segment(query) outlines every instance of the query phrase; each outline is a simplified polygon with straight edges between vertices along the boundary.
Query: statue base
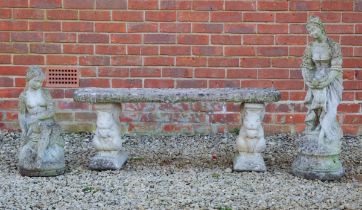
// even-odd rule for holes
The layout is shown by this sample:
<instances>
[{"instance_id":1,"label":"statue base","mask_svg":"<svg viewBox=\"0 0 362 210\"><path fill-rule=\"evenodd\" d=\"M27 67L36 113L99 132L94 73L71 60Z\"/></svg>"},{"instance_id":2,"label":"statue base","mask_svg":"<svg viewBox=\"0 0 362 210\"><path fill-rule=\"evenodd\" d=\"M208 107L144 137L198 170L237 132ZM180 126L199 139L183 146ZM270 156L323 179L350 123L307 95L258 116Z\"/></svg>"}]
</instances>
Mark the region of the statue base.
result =
<instances>
[{"instance_id":1,"label":"statue base","mask_svg":"<svg viewBox=\"0 0 362 210\"><path fill-rule=\"evenodd\" d=\"M292 173L297 176L308 179L316 179L324 181L329 180L336 180L340 178L344 175L344 169L340 160L339 161L340 145L340 140L336 139L333 141L325 143L326 142L321 142L316 133L309 134L302 135L299 148L299 153L293 163L292 168Z\"/></svg>"},{"instance_id":2,"label":"statue base","mask_svg":"<svg viewBox=\"0 0 362 210\"><path fill-rule=\"evenodd\" d=\"M22 176L37 177L49 177L56 176L64 174L65 170L65 168L57 168L53 169L43 170L37 169L39 170L33 169L35 170L30 170L19 167L19 172Z\"/></svg>"},{"instance_id":3,"label":"statue base","mask_svg":"<svg viewBox=\"0 0 362 210\"><path fill-rule=\"evenodd\" d=\"M36 146L38 145L33 142L28 142L30 143L24 145L20 150L19 155L19 161L18 166L19 172L22 176L39 177L43 177L56 176L64 174L65 170L64 149L60 146L52 146L48 147L44 155L41 159L37 160Z\"/></svg>"},{"instance_id":4,"label":"statue base","mask_svg":"<svg viewBox=\"0 0 362 210\"><path fill-rule=\"evenodd\" d=\"M114 151L110 152L103 152L100 154L98 154L92 158L91 158L89 167L93 170L116 170L122 168L123 166L126 162L128 158L128 156L127 154L122 152L118 152L115 154L113 153Z\"/></svg>"},{"instance_id":5,"label":"statue base","mask_svg":"<svg viewBox=\"0 0 362 210\"><path fill-rule=\"evenodd\" d=\"M233 162L233 170L236 171L240 172L244 171L248 171L265 172L266 170L266 168L265 163L261 154L259 153L240 153L236 155Z\"/></svg>"},{"instance_id":6,"label":"statue base","mask_svg":"<svg viewBox=\"0 0 362 210\"><path fill-rule=\"evenodd\" d=\"M340 161L338 155L322 156L316 156L299 154L295 161L293 162L292 171L294 175L308 179L318 179L323 181L330 180L337 180L344 175L344 170Z\"/></svg>"}]
</instances>

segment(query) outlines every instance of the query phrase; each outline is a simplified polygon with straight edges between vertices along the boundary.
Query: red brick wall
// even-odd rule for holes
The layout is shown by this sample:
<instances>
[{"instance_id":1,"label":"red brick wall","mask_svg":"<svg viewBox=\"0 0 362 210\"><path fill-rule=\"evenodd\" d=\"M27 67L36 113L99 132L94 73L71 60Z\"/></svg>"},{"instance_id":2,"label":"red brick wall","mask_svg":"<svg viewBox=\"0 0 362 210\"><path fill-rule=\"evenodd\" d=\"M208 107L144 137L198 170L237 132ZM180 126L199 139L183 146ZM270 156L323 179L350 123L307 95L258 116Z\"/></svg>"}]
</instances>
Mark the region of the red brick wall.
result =
<instances>
[{"instance_id":1,"label":"red brick wall","mask_svg":"<svg viewBox=\"0 0 362 210\"><path fill-rule=\"evenodd\" d=\"M302 103L305 95L305 88L299 68L303 51L309 41L304 26L309 15L319 15L325 23L327 32L331 38L341 44L344 57L344 87L343 102L339 107L339 120L346 134L361 134L362 71L362 0L264 1L246 0L197 0L191 1L177 0L0 0L0 116L2 129L17 129L17 99L24 86L24 76L28 65L38 64L44 67L69 65L79 67L81 74L80 87L108 87L181 88L252 87L274 87L282 91L282 101L267 105L267 112L264 120L266 133L291 132L299 132L303 129L305 109ZM166 104L124 104L121 118L123 130L131 132L215 132L229 130L240 126L239 104L221 104L183 103L174 105ZM88 130L94 128L94 124L90 123L95 118L91 105L74 103L71 98L74 89L65 89L60 88L51 90L59 108L58 119L67 130Z\"/></svg>"}]
</instances>

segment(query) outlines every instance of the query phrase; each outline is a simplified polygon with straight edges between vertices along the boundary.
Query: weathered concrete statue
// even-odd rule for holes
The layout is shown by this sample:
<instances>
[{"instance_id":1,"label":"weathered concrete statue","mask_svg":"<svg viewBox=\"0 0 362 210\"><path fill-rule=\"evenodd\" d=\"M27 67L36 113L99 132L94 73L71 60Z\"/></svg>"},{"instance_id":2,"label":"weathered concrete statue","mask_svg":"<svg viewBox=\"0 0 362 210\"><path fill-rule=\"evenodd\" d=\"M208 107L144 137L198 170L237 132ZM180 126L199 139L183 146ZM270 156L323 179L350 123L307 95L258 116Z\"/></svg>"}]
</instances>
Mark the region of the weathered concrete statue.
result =
<instances>
[{"instance_id":1,"label":"weathered concrete statue","mask_svg":"<svg viewBox=\"0 0 362 210\"><path fill-rule=\"evenodd\" d=\"M32 66L27 70L26 78L27 84L19 99L19 122L22 132L21 137L22 145L19 154L19 170L21 175L28 176L54 176L63 174L65 169L64 152L64 140L60 137L61 130L59 125L54 120L55 106L49 93L47 90L42 89L42 85L45 78L41 69L36 66Z\"/></svg>"},{"instance_id":2,"label":"weathered concrete statue","mask_svg":"<svg viewBox=\"0 0 362 210\"><path fill-rule=\"evenodd\" d=\"M340 46L326 36L324 27L318 16L311 16L306 26L309 35L315 40L307 46L305 50L301 67L303 77L308 89L305 101L308 110L305 121L306 127L304 132L300 140L299 153L293 164L292 169L295 175L309 179L332 180L338 179L345 173L339 158L341 143L340 139L343 135L341 128L338 123L336 118L337 112L337 107L341 100L343 88L342 83L342 58Z\"/></svg>"},{"instance_id":3,"label":"weathered concrete statue","mask_svg":"<svg viewBox=\"0 0 362 210\"><path fill-rule=\"evenodd\" d=\"M265 150L266 146L264 137L264 133L262 125L262 121L264 116L264 104L260 104L246 103L244 106L244 112L243 123L238 137L236 141L236 150L238 153L234 159L233 170L236 171L266 171L266 167L261 153Z\"/></svg>"},{"instance_id":4,"label":"weathered concrete statue","mask_svg":"<svg viewBox=\"0 0 362 210\"><path fill-rule=\"evenodd\" d=\"M110 104L98 104L95 105L97 112L97 127L95 135L93 139L93 144L97 152L95 156L91 158L90 163L90 168L96 170L113 170L120 169L124 165L128 158L128 155L124 152L121 151L123 141L120 132L118 123L118 119L120 107Z\"/></svg>"}]
</instances>

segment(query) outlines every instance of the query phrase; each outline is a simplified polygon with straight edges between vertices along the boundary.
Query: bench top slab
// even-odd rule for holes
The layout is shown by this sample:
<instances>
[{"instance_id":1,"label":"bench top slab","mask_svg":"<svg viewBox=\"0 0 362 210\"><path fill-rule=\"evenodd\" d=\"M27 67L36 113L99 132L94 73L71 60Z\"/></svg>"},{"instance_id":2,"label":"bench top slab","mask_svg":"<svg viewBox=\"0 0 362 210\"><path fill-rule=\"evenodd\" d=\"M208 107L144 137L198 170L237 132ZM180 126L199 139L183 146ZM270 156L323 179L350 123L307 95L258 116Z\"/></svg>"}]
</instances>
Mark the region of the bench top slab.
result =
<instances>
[{"instance_id":1,"label":"bench top slab","mask_svg":"<svg viewBox=\"0 0 362 210\"><path fill-rule=\"evenodd\" d=\"M270 88L217 88L207 89L185 88L168 89L146 88L82 88L75 91L73 98L76 102L101 103L117 103L140 102L176 103L177 102L195 102L199 101L206 102L210 101L223 102L236 102L259 103L279 101L280 97L280 93L278 90Z\"/></svg>"}]
</instances>

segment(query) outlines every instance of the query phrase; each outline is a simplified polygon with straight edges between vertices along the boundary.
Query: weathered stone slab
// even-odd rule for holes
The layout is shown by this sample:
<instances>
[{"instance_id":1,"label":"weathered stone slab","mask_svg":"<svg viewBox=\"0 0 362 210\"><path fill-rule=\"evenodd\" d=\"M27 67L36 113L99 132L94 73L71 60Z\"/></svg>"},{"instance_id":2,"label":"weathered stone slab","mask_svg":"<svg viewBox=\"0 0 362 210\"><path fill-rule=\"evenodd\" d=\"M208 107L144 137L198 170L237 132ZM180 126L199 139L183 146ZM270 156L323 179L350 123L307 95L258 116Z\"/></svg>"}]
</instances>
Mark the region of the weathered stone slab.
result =
<instances>
[{"instance_id":1,"label":"weathered stone slab","mask_svg":"<svg viewBox=\"0 0 362 210\"><path fill-rule=\"evenodd\" d=\"M280 93L278 90L269 88L261 89L263 88L226 88L204 89L184 88L186 89L165 89L143 88L134 88L130 89L122 88L117 89L105 88L85 88L76 90L73 97L75 101L79 102L98 103L105 103L148 102L166 103L189 102L203 101L205 102L209 101L220 102L236 102L257 103L261 103L278 101L280 98Z\"/></svg>"}]
</instances>

